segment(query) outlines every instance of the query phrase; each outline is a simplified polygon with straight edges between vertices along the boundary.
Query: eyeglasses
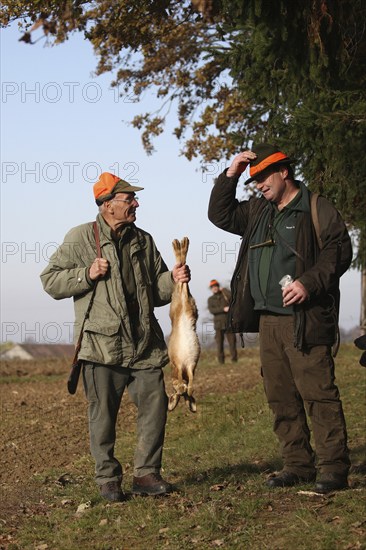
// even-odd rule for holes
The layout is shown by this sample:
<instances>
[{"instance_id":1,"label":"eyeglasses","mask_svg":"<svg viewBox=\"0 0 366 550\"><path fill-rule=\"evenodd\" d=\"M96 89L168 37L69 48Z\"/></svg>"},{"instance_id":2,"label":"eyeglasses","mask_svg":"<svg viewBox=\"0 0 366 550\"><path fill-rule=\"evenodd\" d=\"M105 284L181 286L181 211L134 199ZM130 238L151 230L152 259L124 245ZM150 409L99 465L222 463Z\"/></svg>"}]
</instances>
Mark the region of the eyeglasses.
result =
<instances>
[{"instance_id":1,"label":"eyeglasses","mask_svg":"<svg viewBox=\"0 0 366 550\"><path fill-rule=\"evenodd\" d=\"M111 199L115 202L123 202L128 204L132 204L134 201L138 202L140 197L134 196L128 199Z\"/></svg>"}]
</instances>

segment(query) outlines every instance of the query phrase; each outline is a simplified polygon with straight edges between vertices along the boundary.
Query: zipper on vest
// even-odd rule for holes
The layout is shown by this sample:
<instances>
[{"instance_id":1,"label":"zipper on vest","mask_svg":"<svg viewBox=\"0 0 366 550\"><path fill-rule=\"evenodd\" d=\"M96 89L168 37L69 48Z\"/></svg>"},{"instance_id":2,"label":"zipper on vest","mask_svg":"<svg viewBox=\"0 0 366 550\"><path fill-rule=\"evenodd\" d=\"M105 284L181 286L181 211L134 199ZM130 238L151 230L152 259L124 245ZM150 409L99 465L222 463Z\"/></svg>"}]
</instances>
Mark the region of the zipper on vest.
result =
<instances>
[{"instance_id":1,"label":"zipper on vest","mask_svg":"<svg viewBox=\"0 0 366 550\"><path fill-rule=\"evenodd\" d=\"M264 301L264 308L262 309L266 309L267 304L266 299L267 301L267 296L268 292L270 279L271 269L273 261L273 256L275 252L275 248L271 254L271 258L269 266L267 282L266 286L265 295L263 295L263 293L261 289L260 288ZM258 268L259 270L259 265ZM259 275L258 278L259 280Z\"/></svg>"}]
</instances>

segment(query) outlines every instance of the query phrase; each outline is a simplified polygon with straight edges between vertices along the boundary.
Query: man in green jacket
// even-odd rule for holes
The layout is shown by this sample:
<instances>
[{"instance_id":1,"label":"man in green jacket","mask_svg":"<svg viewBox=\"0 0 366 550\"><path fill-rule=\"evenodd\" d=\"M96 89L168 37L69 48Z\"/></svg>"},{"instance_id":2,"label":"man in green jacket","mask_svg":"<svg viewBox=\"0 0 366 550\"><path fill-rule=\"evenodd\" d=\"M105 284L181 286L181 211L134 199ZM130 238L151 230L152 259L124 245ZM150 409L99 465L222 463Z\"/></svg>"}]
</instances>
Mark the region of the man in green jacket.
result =
<instances>
[{"instance_id":1,"label":"man in green jacket","mask_svg":"<svg viewBox=\"0 0 366 550\"><path fill-rule=\"evenodd\" d=\"M214 318L215 337L217 349L217 356L218 362L222 364L225 363L224 344L225 334L229 345L232 362L237 362L236 335L231 332L226 332L227 320L227 313L229 309L229 305L231 296L230 291L225 288L221 288L218 281L216 279L212 279L209 284L212 294L208 299L208 309Z\"/></svg>"},{"instance_id":2,"label":"man in green jacket","mask_svg":"<svg viewBox=\"0 0 366 550\"><path fill-rule=\"evenodd\" d=\"M230 167L219 176L212 191L209 208L209 218L216 226L242 237L242 243L232 281L232 298L229 311L229 327L235 332L260 332L260 354L264 386L269 405L274 414L274 430L282 447L283 471L267 480L268 487L284 487L314 480L318 469L318 476L315 490L321 494L348 487L349 456L346 427L338 389L334 382L334 364L330 348L336 343L338 330L339 278L349 268L352 258L352 247L346 227L337 210L323 197L318 197L316 205L317 221L312 216L312 197L305 185L294 179L292 167L293 160L272 144L260 144L235 156ZM235 198L238 179L250 164L250 177L245 183L254 182L261 196L240 202ZM316 466L305 413L311 418L317 459ZM319 236L313 223L319 224Z\"/></svg>"},{"instance_id":3,"label":"man in green jacket","mask_svg":"<svg viewBox=\"0 0 366 550\"><path fill-rule=\"evenodd\" d=\"M104 498L111 501L123 501L125 496L121 488L123 468L114 455L116 420L124 389L128 388L129 396L138 408L137 427L137 446L134 459L133 493L155 495L171 492L172 486L160 476L167 408L167 402L162 369L168 362L167 350L162 331L154 314L154 308L170 302L175 282L190 282L189 267L177 264L169 271L149 234L135 225L136 211L139 205L135 192L144 189L130 185L119 177L105 172L94 186L94 196L99 209L97 221L102 257L98 257L92 222L71 229L43 272L41 278L45 291L56 299L73 297L75 313L75 340L79 335L96 281L98 281L90 312L85 322L79 357L83 362L83 381L89 405L89 424L91 452L96 463L96 481Z\"/></svg>"}]
</instances>

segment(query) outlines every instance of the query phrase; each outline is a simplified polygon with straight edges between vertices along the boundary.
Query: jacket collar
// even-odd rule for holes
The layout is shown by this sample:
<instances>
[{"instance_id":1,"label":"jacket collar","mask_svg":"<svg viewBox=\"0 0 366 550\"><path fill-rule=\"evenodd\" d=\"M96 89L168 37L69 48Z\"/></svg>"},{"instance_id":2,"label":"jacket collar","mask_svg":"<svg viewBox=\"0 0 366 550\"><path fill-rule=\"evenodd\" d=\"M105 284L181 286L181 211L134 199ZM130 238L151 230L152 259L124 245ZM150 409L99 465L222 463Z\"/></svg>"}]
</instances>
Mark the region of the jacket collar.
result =
<instances>
[{"instance_id":1,"label":"jacket collar","mask_svg":"<svg viewBox=\"0 0 366 550\"><path fill-rule=\"evenodd\" d=\"M309 192L307 188L303 182L296 180L296 182L299 188L299 193L297 193L295 197L291 200L291 202L286 205L283 210L287 209L288 210L300 212L310 212ZM277 208L275 203L270 202L271 207L277 212Z\"/></svg>"},{"instance_id":2,"label":"jacket collar","mask_svg":"<svg viewBox=\"0 0 366 550\"><path fill-rule=\"evenodd\" d=\"M147 247L146 239L144 234L134 224L130 224L129 227L132 234L130 243L131 249L131 254L136 252ZM113 238L111 234L111 228L106 222L101 214L97 214L97 221L100 231L100 241L101 247L110 243L114 243Z\"/></svg>"}]
</instances>

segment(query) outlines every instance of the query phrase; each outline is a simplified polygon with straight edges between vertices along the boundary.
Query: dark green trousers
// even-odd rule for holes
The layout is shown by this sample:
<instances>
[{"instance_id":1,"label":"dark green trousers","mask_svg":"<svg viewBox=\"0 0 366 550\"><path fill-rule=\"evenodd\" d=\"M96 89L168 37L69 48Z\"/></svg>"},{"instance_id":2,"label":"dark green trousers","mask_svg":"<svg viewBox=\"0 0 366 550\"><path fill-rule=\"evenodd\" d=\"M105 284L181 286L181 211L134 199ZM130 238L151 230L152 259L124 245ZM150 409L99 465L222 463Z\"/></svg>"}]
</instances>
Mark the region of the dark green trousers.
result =
<instances>
[{"instance_id":1,"label":"dark green trousers","mask_svg":"<svg viewBox=\"0 0 366 550\"><path fill-rule=\"evenodd\" d=\"M265 391L269 405L274 415L274 431L280 442L285 470L304 476L314 474L317 468L320 473L332 473L347 475L350 466L346 427L339 391L335 383L334 364L330 349L326 346L315 346L304 353L297 350L293 343L293 316L262 315L260 322L260 351L262 371ZM306 412L311 421L316 454L316 461L310 441L310 432L307 422Z\"/></svg>"},{"instance_id":2,"label":"dark green trousers","mask_svg":"<svg viewBox=\"0 0 366 550\"><path fill-rule=\"evenodd\" d=\"M224 348L224 340L226 336L226 338L229 345L230 353L232 361L237 361L236 337L235 333L225 332L225 329L216 329L215 333L215 337L217 349L217 354L218 360L221 364L225 362Z\"/></svg>"},{"instance_id":3,"label":"dark green trousers","mask_svg":"<svg viewBox=\"0 0 366 550\"><path fill-rule=\"evenodd\" d=\"M85 363L83 371L84 386L89 405L89 424L91 453L95 461L96 480L98 484L103 484L109 481L121 481L123 473L121 465L114 455L114 450L116 438L116 424L117 416L124 390L128 389L129 396L138 408L137 425L137 445L134 457L134 476L139 477L151 473L159 473L161 467L163 447L167 414L167 400L162 369L158 368L134 369L90 363Z\"/></svg>"}]
</instances>

